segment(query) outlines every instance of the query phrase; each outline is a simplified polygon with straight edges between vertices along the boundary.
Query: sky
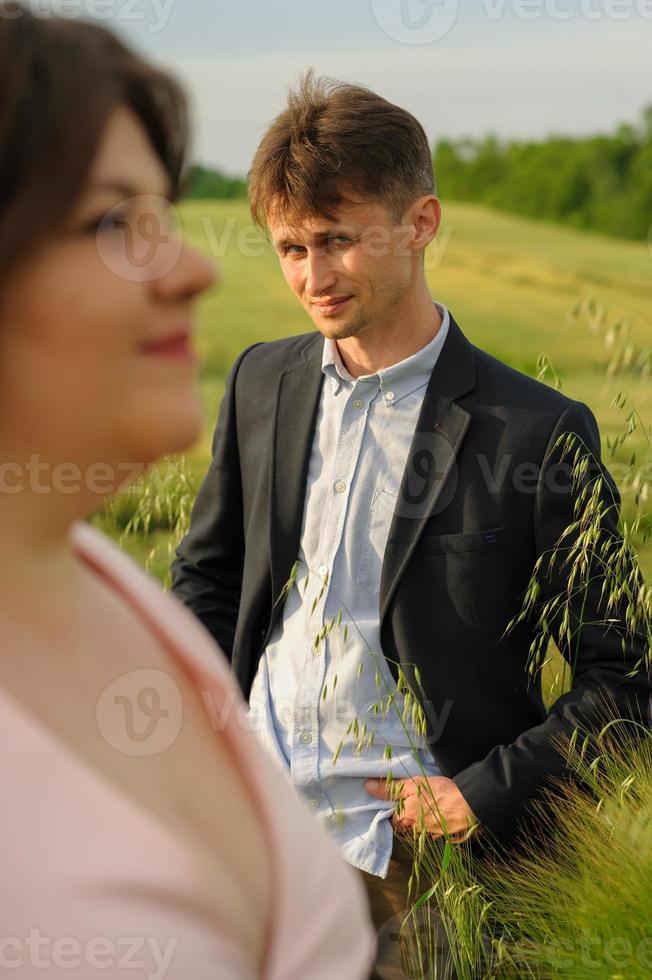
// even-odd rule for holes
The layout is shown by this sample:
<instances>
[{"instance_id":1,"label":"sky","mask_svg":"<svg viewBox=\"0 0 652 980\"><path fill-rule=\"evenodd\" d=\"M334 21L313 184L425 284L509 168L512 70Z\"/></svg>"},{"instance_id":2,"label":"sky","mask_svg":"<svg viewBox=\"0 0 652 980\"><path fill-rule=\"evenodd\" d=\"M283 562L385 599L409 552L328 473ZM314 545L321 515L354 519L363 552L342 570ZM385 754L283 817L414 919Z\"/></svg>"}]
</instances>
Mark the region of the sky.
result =
<instances>
[{"instance_id":1,"label":"sky","mask_svg":"<svg viewBox=\"0 0 652 980\"><path fill-rule=\"evenodd\" d=\"M637 123L642 108L652 102L652 0L463 0L270 0L24 0L36 13L91 17L112 28L136 48L177 74L191 99L194 135L194 159L232 174L244 175L267 124L283 107L287 91L307 68L351 82L363 83L418 116L432 141L445 137L482 136L492 132L503 138L608 132L621 122Z\"/></svg>"}]
</instances>

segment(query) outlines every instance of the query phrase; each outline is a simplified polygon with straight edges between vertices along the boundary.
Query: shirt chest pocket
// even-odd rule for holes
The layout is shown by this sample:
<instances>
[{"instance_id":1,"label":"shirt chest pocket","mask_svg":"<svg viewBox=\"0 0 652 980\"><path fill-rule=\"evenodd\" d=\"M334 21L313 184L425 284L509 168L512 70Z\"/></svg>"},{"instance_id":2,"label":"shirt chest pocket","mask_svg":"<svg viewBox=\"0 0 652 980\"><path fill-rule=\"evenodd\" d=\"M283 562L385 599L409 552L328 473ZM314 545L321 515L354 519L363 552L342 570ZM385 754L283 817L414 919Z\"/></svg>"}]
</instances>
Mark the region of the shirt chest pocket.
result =
<instances>
[{"instance_id":1,"label":"shirt chest pocket","mask_svg":"<svg viewBox=\"0 0 652 980\"><path fill-rule=\"evenodd\" d=\"M382 488L377 488L373 494L367 524L361 544L360 558L356 580L358 585L373 595L379 595L382 565L391 523L398 499L398 493Z\"/></svg>"}]
</instances>

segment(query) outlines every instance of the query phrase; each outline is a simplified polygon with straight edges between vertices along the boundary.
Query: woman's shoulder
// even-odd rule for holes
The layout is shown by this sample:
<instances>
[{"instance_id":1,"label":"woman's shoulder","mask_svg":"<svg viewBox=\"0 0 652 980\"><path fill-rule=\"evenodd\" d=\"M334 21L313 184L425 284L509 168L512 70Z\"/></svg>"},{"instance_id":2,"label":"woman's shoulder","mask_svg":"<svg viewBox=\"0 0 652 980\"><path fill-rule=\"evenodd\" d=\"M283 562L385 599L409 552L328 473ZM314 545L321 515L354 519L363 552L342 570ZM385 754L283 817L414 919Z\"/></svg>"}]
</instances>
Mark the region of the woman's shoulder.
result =
<instances>
[{"instance_id":1,"label":"woman's shoulder","mask_svg":"<svg viewBox=\"0 0 652 980\"><path fill-rule=\"evenodd\" d=\"M104 578L111 578L116 584L130 585L137 590L157 598L166 595L160 583L143 569L116 541L86 521L77 521L72 526L70 535L72 547L79 558Z\"/></svg>"},{"instance_id":2,"label":"woman's shoulder","mask_svg":"<svg viewBox=\"0 0 652 980\"><path fill-rule=\"evenodd\" d=\"M195 675L204 694L211 693L212 719L229 743L240 770L249 785L263 819L275 857L277 894L277 915L267 976L271 979L320 980L338 975L343 980L362 980L368 973L374 943L361 884L352 869L345 864L335 845L301 801L287 776L272 763L246 721L246 705L222 652L198 619L105 535L88 524L76 524L73 530L73 543L76 553L115 586Z\"/></svg>"},{"instance_id":3,"label":"woman's shoulder","mask_svg":"<svg viewBox=\"0 0 652 980\"><path fill-rule=\"evenodd\" d=\"M231 689L235 687L227 660L218 645L202 624L178 598L168 591L113 540L87 522L76 522L71 529L71 543L78 558L126 601L137 615L177 654L192 673L208 677L214 682Z\"/></svg>"}]
</instances>

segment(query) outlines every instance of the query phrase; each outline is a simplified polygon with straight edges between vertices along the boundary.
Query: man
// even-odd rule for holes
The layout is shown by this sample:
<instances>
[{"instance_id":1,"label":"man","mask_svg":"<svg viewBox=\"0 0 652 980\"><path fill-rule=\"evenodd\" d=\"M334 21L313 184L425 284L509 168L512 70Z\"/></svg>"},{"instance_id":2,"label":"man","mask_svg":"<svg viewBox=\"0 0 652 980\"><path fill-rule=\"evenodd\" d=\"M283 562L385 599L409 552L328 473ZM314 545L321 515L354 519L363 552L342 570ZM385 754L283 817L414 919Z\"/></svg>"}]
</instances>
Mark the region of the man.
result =
<instances>
[{"instance_id":1,"label":"man","mask_svg":"<svg viewBox=\"0 0 652 980\"><path fill-rule=\"evenodd\" d=\"M600 575L590 584L580 621L572 610L573 649L554 623L560 650L574 666L573 686L545 713L539 681L531 684L526 666L536 624L524 621L504 635L506 625L519 612L536 559L550 551L571 521L577 495L556 445L560 433L574 432L599 459L599 432L589 408L506 366L471 344L446 308L429 297L423 258L441 219L426 133L410 114L363 88L315 79L309 74L262 139L250 172L251 213L271 236L285 279L314 322L317 332L251 347L240 356L231 373L214 438L214 458L174 565L174 588L226 651L250 704L253 725L318 816L328 820L346 858L365 875L378 923L399 908L409 872L391 829L416 827L422 812L428 832L463 840L479 822L480 837L510 843L551 780L567 771L554 739L578 726L599 727L592 695L608 690L619 712L628 718L633 706L644 714L650 691L638 637L621 646L622 630L601 628ZM557 564L551 579L542 576L540 603L563 591L566 572ZM610 475L598 464L606 495L618 495ZM605 533L616 534L617 506L605 516Z\"/></svg>"}]
</instances>

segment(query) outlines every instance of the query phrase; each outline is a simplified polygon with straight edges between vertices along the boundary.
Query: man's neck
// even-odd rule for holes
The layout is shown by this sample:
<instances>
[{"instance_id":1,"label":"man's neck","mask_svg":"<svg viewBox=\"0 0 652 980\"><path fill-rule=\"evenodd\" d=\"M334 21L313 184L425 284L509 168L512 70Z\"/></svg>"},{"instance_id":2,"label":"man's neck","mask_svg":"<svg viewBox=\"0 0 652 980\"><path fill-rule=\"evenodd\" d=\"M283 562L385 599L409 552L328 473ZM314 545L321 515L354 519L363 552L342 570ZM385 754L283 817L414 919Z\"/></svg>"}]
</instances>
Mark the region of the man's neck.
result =
<instances>
[{"instance_id":1,"label":"man's neck","mask_svg":"<svg viewBox=\"0 0 652 980\"><path fill-rule=\"evenodd\" d=\"M415 354L434 339L442 325L442 316L425 288L416 302L401 305L400 309L393 312L392 318L386 324L375 323L355 337L337 340L338 351L345 367L353 378L374 374Z\"/></svg>"}]
</instances>

